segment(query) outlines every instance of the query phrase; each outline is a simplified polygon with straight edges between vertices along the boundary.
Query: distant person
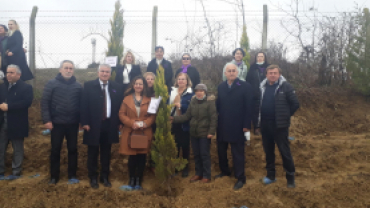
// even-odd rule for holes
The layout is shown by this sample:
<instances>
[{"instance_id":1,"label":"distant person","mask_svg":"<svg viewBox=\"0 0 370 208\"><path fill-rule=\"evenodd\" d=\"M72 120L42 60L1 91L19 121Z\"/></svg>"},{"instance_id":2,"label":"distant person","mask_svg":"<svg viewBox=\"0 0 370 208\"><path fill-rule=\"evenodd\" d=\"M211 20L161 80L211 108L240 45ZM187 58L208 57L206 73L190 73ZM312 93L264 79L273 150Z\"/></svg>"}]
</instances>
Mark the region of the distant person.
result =
<instances>
[{"instance_id":1,"label":"distant person","mask_svg":"<svg viewBox=\"0 0 370 208\"><path fill-rule=\"evenodd\" d=\"M147 94L147 84L145 79L139 76L133 79L128 89L125 94L125 98L120 108L119 115L120 121L125 125L121 131L122 136L121 136L119 153L125 155L129 155L128 167L129 169L129 184L125 189L134 190L142 190L142 183L146 162L146 157L150 150L150 146L153 135L152 126L155 120L155 115L147 113L151 99ZM147 148L139 148L141 149L132 148L129 144L129 138L133 133L145 135L148 140L148 144Z\"/></svg>"},{"instance_id":2,"label":"distant person","mask_svg":"<svg viewBox=\"0 0 370 208\"><path fill-rule=\"evenodd\" d=\"M121 61L121 65L117 68L116 73L115 81L120 84L123 84L124 93L125 92L129 85L131 81L134 78L141 75L141 70L139 65L135 65L135 57L131 51L128 51L124 56Z\"/></svg>"},{"instance_id":3,"label":"distant person","mask_svg":"<svg viewBox=\"0 0 370 208\"><path fill-rule=\"evenodd\" d=\"M82 92L82 86L76 80L75 76L73 76L74 72L74 62L67 60L61 61L59 72L57 76L45 85L41 101L41 109L42 117L45 128L51 130L51 142L50 165L50 179L49 184L55 184L59 181L60 169L60 153L64 139L66 137L68 153L68 173L69 183L78 183L79 181L76 176L78 159L78 154L77 149L80 114L80 103Z\"/></svg>"},{"instance_id":4,"label":"distant person","mask_svg":"<svg viewBox=\"0 0 370 208\"><path fill-rule=\"evenodd\" d=\"M3 73L3 76L6 72L7 62L6 49L7 51L7 41L8 35L7 37L8 29L5 25L0 24L0 68Z\"/></svg>"},{"instance_id":5,"label":"distant person","mask_svg":"<svg viewBox=\"0 0 370 208\"><path fill-rule=\"evenodd\" d=\"M261 84L261 96L262 100L260 110L260 125L261 129L263 146L266 156L266 167L267 175L263 179L263 184L270 184L276 181L275 176L276 172L275 167L275 143L277 146L282 158L284 170L286 171L287 187L290 188L295 188L295 168L289 145L289 141L288 139L289 133L290 119L299 107L299 103L293 88L285 79L281 74L282 70L276 65L271 65L266 68L266 79Z\"/></svg>"},{"instance_id":6,"label":"distant person","mask_svg":"<svg viewBox=\"0 0 370 208\"><path fill-rule=\"evenodd\" d=\"M203 84L198 84L195 88L195 96L191 100L190 104L185 114L173 117L173 123L182 123L190 120L190 129L191 143L194 156L195 166L195 174L190 180L190 182L195 182L199 180L203 183L207 183L211 182L211 153L210 155L211 138L215 135L216 131L217 123L217 113L215 105L215 96L207 96L207 86Z\"/></svg>"},{"instance_id":7,"label":"distant person","mask_svg":"<svg viewBox=\"0 0 370 208\"><path fill-rule=\"evenodd\" d=\"M20 79L22 73L19 67L15 65L8 65L7 70L7 75L6 90L5 101L0 105L0 109L4 114L4 119L3 119L0 132L0 179L4 179L5 169L5 156L7 147L10 141L12 143L13 151L12 174L5 179L12 180L16 179L21 176L23 159L24 159L24 138L28 136L29 130L28 109L31 105L33 100L33 91L32 86L26 83Z\"/></svg>"},{"instance_id":8,"label":"distant person","mask_svg":"<svg viewBox=\"0 0 370 208\"><path fill-rule=\"evenodd\" d=\"M16 65L20 68L22 73L21 78L24 82L25 81L33 79L33 76L29 68L27 63L26 58L23 47L23 37L19 29L19 26L15 20L9 20L8 24L9 30L9 36L7 40L6 54L7 56L7 64L10 65Z\"/></svg>"},{"instance_id":9,"label":"distant person","mask_svg":"<svg viewBox=\"0 0 370 208\"><path fill-rule=\"evenodd\" d=\"M164 69L165 84L167 85L168 92L170 92L172 85L173 74L171 62L163 58L164 52L164 48L161 46L156 46L155 49L155 58L150 61L147 68L147 72L151 72L157 75L157 70L159 65L163 65L162 66Z\"/></svg>"},{"instance_id":10,"label":"distant person","mask_svg":"<svg viewBox=\"0 0 370 208\"><path fill-rule=\"evenodd\" d=\"M261 96L260 85L263 80L265 80L266 76L266 68L270 65L267 60L266 54L263 52L258 52L255 58L255 63L251 65L247 75L246 81L250 83L252 87L253 91L253 96L254 108L252 120L254 128L254 134L256 135L260 135L260 130L261 129L257 128L258 122L258 118L259 108L261 100Z\"/></svg>"},{"instance_id":11,"label":"distant person","mask_svg":"<svg viewBox=\"0 0 370 208\"><path fill-rule=\"evenodd\" d=\"M175 77L178 77L177 76L180 72L188 74L189 77L192 83L193 88L200 83L200 76L198 71L195 67L191 65L191 57L189 53L184 53L182 57L182 64L181 68L178 69L175 74Z\"/></svg>"},{"instance_id":12,"label":"distant person","mask_svg":"<svg viewBox=\"0 0 370 208\"><path fill-rule=\"evenodd\" d=\"M237 181L234 186L234 190L237 190L243 187L246 181L245 172L245 132L249 132L251 127L252 103L252 90L250 84L241 80L237 77L239 73L236 64L230 63L226 65L225 74L227 80L218 86L218 96L216 101L216 105L218 114L217 143L219 162L221 173L215 176L216 179L226 176L230 176L231 172L228 165L227 149L230 143L232 153L234 172Z\"/></svg>"},{"instance_id":13,"label":"distant person","mask_svg":"<svg viewBox=\"0 0 370 208\"><path fill-rule=\"evenodd\" d=\"M239 80L245 81L246 79L247 74L248 70L243 60L243 58L245 55L245 51L241 48L237 48L232 52L232 56L235 58L230 62L228 62L236 65L238 69L238 74L237 76ZM226 74L225 76L226 66L228 64L226 64L223 69L223 81L226 81L227 79Z\"/></svg>"},{"instance_id":14,"label":"distant person","mask_svg":"<svg viewBox=\"0 0 370 208\"><path fill-rule=\"evenodd\" d=\"M143 77L144 77L147 83L148 87L148 96L151 97L155 97L154 85L156 76L154 73L150 72L145 72L147 73L144 73Z\"/></svg>"},{"instance_id":15,"label":"distant person","mask_svg":"<svg viewBox=\"0 0 370 208\"><path fill-rule=\"evenodd\" d=\"M87 162L89 178L91 187L95 189L100 188L97 181L98 175L98 157L100 151L100 182L106 187L112 187L109 179L111 152L111 147L113 143L119 143L119 137L118 132L120 124L118 114L123 98L123 92L122 85L110 80L111 74L111 67L106 64L101 64L98 69L98 79L85 82L81 102L81 125L84 130L83 143L88 145Z\"/></svg>"}]
</instances>

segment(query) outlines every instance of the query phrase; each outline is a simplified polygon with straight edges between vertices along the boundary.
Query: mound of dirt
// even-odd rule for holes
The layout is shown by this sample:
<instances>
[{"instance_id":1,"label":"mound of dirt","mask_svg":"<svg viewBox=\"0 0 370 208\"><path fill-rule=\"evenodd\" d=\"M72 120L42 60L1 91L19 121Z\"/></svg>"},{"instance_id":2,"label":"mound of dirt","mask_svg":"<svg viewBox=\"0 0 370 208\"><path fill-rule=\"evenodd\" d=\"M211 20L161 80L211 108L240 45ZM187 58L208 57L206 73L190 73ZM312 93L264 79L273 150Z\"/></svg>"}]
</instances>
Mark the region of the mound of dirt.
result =
<instances>
[{"instance_id":1,"label":"mound of dirt","mask_svg":"<svg viewBox=\"0 0 370 208\"><path fill-rule=\"evenodd\" d=\"M27 207L31 208L62 207L95 207L134 208L138 207L187 208L211 208L218 207L227 208L244 206L251 207L295 207L299 208L304 207L370 207L370 134L369 130L370 118L367 114L370 104L362 97L345 90L325 89L305 89L297 92L302 107L292 119L291 135L296 139L290 143L297 170L296 175L297 188L293 189L286 189L286 182L281 160L276 149L277 159L277 182L268 186L261 185L260 179L265 175L264 154L260 137L252 137L252 145L246 148L246 169L247 183L239 192L231 191L236 179L232 177L226 177L213 181L209 184L189 183L189 178L182 179L180 174L173 179L173 194L169 198L164 190L160 189L155 177L150 171L146 171L143 184L144 190L139 192L123 192L118 188L128 182L127 157L118 155L118 145L113 145L110 177L113 187L94 190L90 188L87 173L87 148L82 143L82 138L79 139L79 165L78 176L81 180L80 184L67 185L67 152L65 143L61 155L61 181L55 186L47 185L48 180L50 144L50 137L39 135L42 130L38 103L34 103L30 111L31 131L31 136L25 140L25 154L23 178L13 181L0 181L0 207ZM212 160L212 175L219 173L216 143L213 139L211 148ZM10 174L12 148L8 148L6 165ZM190 175L194 174L194 160L190 157ZM41 177L28 177L39 173ZM231 153L229 155L230 166L232 164Z\"/></svg>"}]
</instances>

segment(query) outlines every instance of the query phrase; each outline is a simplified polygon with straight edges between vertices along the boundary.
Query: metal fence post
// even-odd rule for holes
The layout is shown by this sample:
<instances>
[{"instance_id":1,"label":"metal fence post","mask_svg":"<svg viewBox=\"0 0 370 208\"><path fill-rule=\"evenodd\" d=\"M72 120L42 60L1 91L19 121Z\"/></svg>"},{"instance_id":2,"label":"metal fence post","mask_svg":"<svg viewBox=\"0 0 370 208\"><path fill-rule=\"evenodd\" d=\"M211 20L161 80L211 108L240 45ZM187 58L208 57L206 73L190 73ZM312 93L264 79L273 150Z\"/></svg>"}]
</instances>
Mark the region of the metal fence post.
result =
<instances>
[{"instance_id":1,"label":"metal fence post","mask_svg":"<svg viewBox=\"0 0 370 208\"><path fill-rule=\"evenodd\" d=\"M267 37L268 21L268 12L267 5L263 5L263 26L262 43L262 49L265 53L267 50Z\"/></svg>"},{"instance_id":2,"label":"metal fence post","mask_svg":"<svg viewBox=\"0 0 370 208\"><path fill-rule=\"evenodd\" d=\"M35 19L37 14L38 8L37 6L34 6L31 13L30 20L29 42L29 67L34 77L34 78L31 83L31 84L34 88L36 84L36 73L35 54L35 38L36 40L35 33Z\"/></svg>"},{"instance_id":3,"label":"metal fence post","mask_svg":"<svg viewBox=\"0 0 370 208\"><path fill-rule=\"evenodd\" d=\"M155 50L154 50L157 45L157 23L158 7L156 6L154 6L152 16L152 40L151 51L150 49L151 53L151 58L154 58L155 56Z\"/></svg>"}]
</instances>

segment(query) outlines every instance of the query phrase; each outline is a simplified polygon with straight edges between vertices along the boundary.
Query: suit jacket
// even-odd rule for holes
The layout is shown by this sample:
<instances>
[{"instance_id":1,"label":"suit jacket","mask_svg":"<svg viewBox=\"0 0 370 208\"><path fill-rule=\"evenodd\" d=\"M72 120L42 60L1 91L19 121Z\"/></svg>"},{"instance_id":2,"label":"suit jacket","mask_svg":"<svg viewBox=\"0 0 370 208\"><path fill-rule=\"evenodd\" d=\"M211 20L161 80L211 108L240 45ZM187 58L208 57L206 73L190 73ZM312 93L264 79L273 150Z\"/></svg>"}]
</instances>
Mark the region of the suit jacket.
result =
<instances>
[{"instance_id":1,"label":"suit jacket","mask_svg":"<svg viewBox=\"0 0 370 208\"><path fill-rule=\"evenodd\" d=\"M130 81L134 79L137 76L142 75L141 70L139 65L132 65L132 68L129 74L129 77ZM120 84L123 84L123 71L125 66L121 66L120 64L116 70L116 74L115 81Z\"/></svg>"},{"instance_id":2,"label":"suit jacket","mask_svg":"<svg viewBox=\"0 0 370 208\"><path fill-rule=\"evenodd\" d=\"M194 89L196 85L200 83L200 76L198 71L195 67L191 66L189 68L188 66L187 73L192 83L192 89ZM176 78L177 76L181 71L182 73L182 68L180 68L176 71L175 76Z\"/></svg>"},{"instance_id":3,"label":"suit jacket","mask_svg":"<svg viewBox=\"0 0 370 208\"><path fill-rule=\"evenodd\" d=\"M8 90L6 90L6 102L8 105L7 117L8 133L8 138L12 140L13 139L23 139L24 137L28 137L29 129L28 113L28 109L31 105L33 100L33 90L32 86L26 83L21 80L18 80L15 85ZM8 89L9 82L6 82L6 89Z\"/></svg>"},{"instance_id":4,"label":"suit jacket","mask_svg":"<svg viewBox=\"0 0 370 208\"><path fill-rule=\"evenodd\" d=\"M243 128L251 129L251 122L253 106L252 97L253 98L251 85L249 83L242 81L237 78L232 85L230 89L226 81L221 83L218 87L218 96L216 102L216 106L218 114L217 140L227 142L244 142L245 140Z\"/></svg>"},{"instance_id":5,"label":"suit jacket","mask_svg":"<svg viewBox=\"0 0 370 208\"><path fill-rule=\"evenodd\" d=\"M84 130L83 143L87 145L95 145L95 146L100 144L100 135L102 119L103 115L104 101L103 95L99 79L95 80L84 82L84 88L82 93L81 104L81 126L90 125L90 131ZM118 143L119 139L118 130L120 123L118 115L119 109L123 99L123 91L121 85L113 81L108 81L108 89L111 101L111 110L109 135L106 139L109 144Z\"/></svg>"},{"instance_id":6,"label":"suit jacket","mask_svg":"<svg viewBox=\"0 0 370 208\"><path fill-rule=\"evenodd\" d=\"M168 92L170 92L173 85L172 81L173 77L173 74L171 62L167 61L168 60L163 59L161 65L163 66L165 75L165 83L167 86ZM147 69L147 72L151 72L155 74L156 75L157 73L158 65L155 58L149 62Z\"/></svg>"}]
</instances>

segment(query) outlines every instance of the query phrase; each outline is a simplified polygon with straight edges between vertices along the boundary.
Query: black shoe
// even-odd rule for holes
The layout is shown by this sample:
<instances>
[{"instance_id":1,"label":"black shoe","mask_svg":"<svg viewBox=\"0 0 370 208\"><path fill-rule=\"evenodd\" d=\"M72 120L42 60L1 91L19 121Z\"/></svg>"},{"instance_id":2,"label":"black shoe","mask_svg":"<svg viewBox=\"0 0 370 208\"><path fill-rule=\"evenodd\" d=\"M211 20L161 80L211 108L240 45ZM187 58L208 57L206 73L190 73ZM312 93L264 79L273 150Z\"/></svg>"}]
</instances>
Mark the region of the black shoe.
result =
<instances>
[{"instance_id":1,"label":"black shoe","mask_svg":"<svg viewBox=\"0 0 370 208\"><path fill-rule=\"evenodd\" d=\"M134 189L137 190L142 190L141 181L140 177L137 177L136 180Z\"/></svg>"},{"instance_id":2,"label":"black shoe","mask_svg":"<svg viewBox=\"0 0 370 208\"><path fill-rule=\"evenodd\" d=\"M237 190L243 187L244 186L244 182L239 180L235 183L235 184L233 189L236 190Z\"/></svg>"},{"instance_id":3,"label":"black shoe","mask_svg":"<svg viewBox=\"0 0 370 208\"><path fill-rule=\"evenodd\" d=\"M98 189L99 187L99 183L98 185L97 179L93 178L95 179L91 179L90 182L90 184L93 189Z\"/></svg>"},{"instance_id":4,"label":"black shoe","mask_svg":"<svg viewBox=\"0 0 370 208\"><path fill-rule=\"evenodd\" d=\"M135 184L135 177L131 177L129 182L129 186L131 186L134 190Z\"/></svg>"},{"instance_id":5,"label":"black shoe","mask_svg":"<svg viewBox=\"0 0 370 208\"><path fill-rule=\"evenodd\" d=\"M109 188L113 186L111 184L108 179L109 178L100 178L100 182L103 183L105 187L109 187Z\"/></svg>"},{"instance_id":6,"label":"black shoe","mask_svg":"<svg viewBox=\"0 0 370 208\"><path fill-rule=\"evenodd\" d=\"M287 183L287 187L290 188L295 188L296 184L295 186L295 176L290 174L286 174Z\"/></svg>"},{"instance_id":7,"label":"black shoe","mask_svg":"<svg viewBox=\"0 0 370 208\"><path fill-rule=\"evenodd\" d=\"M295 182L291 183L287 183L287 188L295 188L296 187Z\"/></svg>"},{"instance_id":8,"label":"black shoe","mask_svg":"<svg viewBox=\"0 0 370 208\"><path fill-rule=\"evenodd\" d=\"M227 174L221 172L221 173L215 176L215 179L221 178L225 176L231 176Z\"/></svg>"},{"instance_id":9,"label":"black shoe","mask_svg":"<svg viewBox=\"0 0 370 208\"><path fill-rule=\"evenodd\" d=\"M56 185L58 181L56 178L51 178L49 182L47 183L50 185Z\"/></svg>"},{"instance_id":10,"label":"black shoe","mask_svg":"<svg viewBox=\"0 0 370 208\"><path fill-rule=\"evenodd\" d=\"M188 177L189 173L188 166L187 166L183 169L182 173L182 177L184 178Z\"/></svg>"}]
</instances>

